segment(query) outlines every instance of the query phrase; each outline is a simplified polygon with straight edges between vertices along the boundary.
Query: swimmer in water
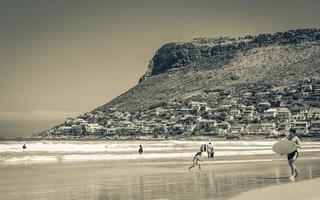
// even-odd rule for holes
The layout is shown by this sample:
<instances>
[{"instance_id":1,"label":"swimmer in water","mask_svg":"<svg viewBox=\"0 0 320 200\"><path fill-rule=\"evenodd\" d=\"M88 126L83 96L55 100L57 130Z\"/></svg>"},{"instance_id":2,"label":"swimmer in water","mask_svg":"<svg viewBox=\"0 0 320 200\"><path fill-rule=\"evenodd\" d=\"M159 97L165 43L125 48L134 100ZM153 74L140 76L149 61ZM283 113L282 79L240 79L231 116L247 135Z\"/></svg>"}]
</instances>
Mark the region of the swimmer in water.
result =
<instances>
[{"instance_id":1,"label":"swimmer in water","mask_svg":"<svg viewBox=\"0 0 320 200\"><path fill-rule=\"evenodd\" d=\"M138 153L141 155L143 153L143 149L142 145L139 145L139 148Z\"/></svg>"},{"instance_id":2,"label":"swimmer in water","mask_svg":"<svg viewBox=\"0 0 320 200\"><path fill-rule=\"evenodd\" d=\"M26 145L25 144L21 147L24 149L26 149Z\"/></svg>"}]
</instances>

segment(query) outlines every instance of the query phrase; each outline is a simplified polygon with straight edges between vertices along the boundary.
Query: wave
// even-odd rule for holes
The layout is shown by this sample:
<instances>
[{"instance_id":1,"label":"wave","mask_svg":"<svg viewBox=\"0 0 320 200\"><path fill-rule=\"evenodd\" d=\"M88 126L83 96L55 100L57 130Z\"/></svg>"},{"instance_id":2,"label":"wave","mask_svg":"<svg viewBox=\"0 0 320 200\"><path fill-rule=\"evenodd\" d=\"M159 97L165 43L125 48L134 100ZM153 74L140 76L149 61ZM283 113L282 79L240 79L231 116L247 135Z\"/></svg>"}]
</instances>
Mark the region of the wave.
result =
<instances>
[{"instance_id":1,"label":"wave","mask_svg":"<svg viewBox=\"0 0 320 200\"><path fill-rule=\"evenodd\" d=\"M54 156L24 156L20 157L4 158L1 158L2 161L10 163L43 163L54 162L58 161L58 158Z\"/></svg>"},{"instance_id":2,"label":"wave","mask_svg":"<svg viewBox=\"0 0 320 200\"><path fill-rule=\"evenodd\" d=\"M64 162L87 161L112 161L140 160L144 161L151 160L160 160L164 161L167 159L185 159L189 158L192 159L195 154L194 150L187 152L172 152L163 153L145 153L141 155L136 153L116 154L105 153L95 154L78 154L56 155L22 155L0 156L0 163L10 164L17 163L15 164L26 163L42 163L57 162L59 161ZM256 155L262 155L275 154L272 150L263 150L245 151L216 151L214 156L218 157L239 156L238 160L239 158L241 161L241 156ZM302 149L298 151L302 152L320 152L320 148L313 149ZM204 153L202 157L206 157L206 153ZM224 163L225 161L222 160L218 162Z\"/></svg>"},{"instance_id":3,"label":"wave","mask_svg":"<svg viewBox=\"0 0 320 200\"><path fill-rule=\"evenodd\" d=\"M27 150L22 149L22 144L18 143L8 144L0 144L0 153L35 152L65 153L71 152L71 153L79 152L77 153L85 152L89 153L106 152L136 152L138 149L138 144L129 143L108 143L108 144L100 142L101 143L84 143L80 142L76 143L51 143L49 144L36 142L38 143L27 143ZM156 144L157 143L149 143L144 140L145 144L143 144L144 149L152 152L171 151L186 151L190 150L197 151L203 142L195 141L168 141ZM270 142L253 142L245 141L247 142L231 141L226 142L224 141L219 141L214 143L215 150L241 150L239 151L247 150L270 150L272 146ZM302 143L303 148L320 148L320 143ZM173 142L176 144L169 144L169 142ZM265 145L268 143L270 145Z\"/></svg>"},{"instance_id":4,"label":"wave","mask_svg":"<svg viewBox=\"0 0 320 200\"><path fill-rule=\"evenodd\" d=\"M115 160L131 160L144 159L142 160L149 159L160 159L181 158L191 158L196 154L193 152L187 152L183 153L148 153L140 155L138 154L124 154L120 155L100 154L94 154L86 155L80 154L64 155L62 158L63 161L94 161ZM271 150L260 150L256 151L216 151L215 154L216 157L231 156L237 156L258 155L262 155L273 154L275 153ZM306 149L299 151L302 152L320 152L320 148L318 149ZM205 152L203 155L206 156Z\"/></svg>"}]
</instances>

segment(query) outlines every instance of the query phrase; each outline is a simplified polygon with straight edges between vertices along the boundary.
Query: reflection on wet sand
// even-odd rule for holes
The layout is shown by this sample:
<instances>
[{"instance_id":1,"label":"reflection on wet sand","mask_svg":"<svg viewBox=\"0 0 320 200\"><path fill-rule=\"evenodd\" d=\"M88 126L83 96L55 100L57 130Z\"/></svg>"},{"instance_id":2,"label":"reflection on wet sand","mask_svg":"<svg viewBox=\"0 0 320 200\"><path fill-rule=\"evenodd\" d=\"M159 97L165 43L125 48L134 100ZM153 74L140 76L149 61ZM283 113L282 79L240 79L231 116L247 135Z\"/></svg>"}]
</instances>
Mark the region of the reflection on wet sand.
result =
<instances>
[{"instance_id":1,"label":"reflection on wet sand","mask_svg":"<svg viewBox=\"0 0 320 200\"><path fill-rule=\"evenodd\" d=\"M288 171L287 166L282 163L280 166L273 165L263 166L259 166L252 171L251 167L249 171L245 166L239 166L239 171L235 168L231 171L226 171L217 173L213 170L194 171L174 174L147 175L127 177L127 178L112 180L106 180L97 187L99 195L99 199L227 199L241 192L263 187L268 185L291 182L288 178ZM319 162L312 161L310 165L308 162L300 163L301 176L299 177L298 181L312 178L320 176Z\"/></svg>"}]
</instances>

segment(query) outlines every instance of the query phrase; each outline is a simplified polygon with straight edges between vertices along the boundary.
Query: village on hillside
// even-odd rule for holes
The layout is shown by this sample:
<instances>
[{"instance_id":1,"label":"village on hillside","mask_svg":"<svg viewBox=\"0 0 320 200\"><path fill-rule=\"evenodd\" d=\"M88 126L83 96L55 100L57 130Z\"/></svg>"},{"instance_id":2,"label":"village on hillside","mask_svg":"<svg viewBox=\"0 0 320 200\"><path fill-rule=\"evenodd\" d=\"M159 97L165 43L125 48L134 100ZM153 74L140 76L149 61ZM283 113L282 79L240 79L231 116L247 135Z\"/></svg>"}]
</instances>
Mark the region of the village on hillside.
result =
<instances>
[{"instance_id":1,"label":"village on hillside","mask_svg":"<svg viewBox=\"0 0 320 200\"><path fill-rule=\"evenodd\" d=\"M42 133L36 136L40 138L99 138L114 139L125 138L144 139L182 137L195 136L208 136L219 137L227 139L239 139L243 137L255 136L268 138L269 137L275 138L285 136L288 132L290 128L294 128L301 137L320 137L320 78L306 78L288 86L262 85L257 86L247 87L243 89L239 88L231 91L221 90L208 90L204 91L204 98L197 96L182 100L176 99L151 106L147 109L130 112L122 112L116 109L112 108L107 111L95 111L84 114L75 118L67 118L64 123ZM202 99L210 99L210 101L206 101Z\"/></svg>"}]
</instances>

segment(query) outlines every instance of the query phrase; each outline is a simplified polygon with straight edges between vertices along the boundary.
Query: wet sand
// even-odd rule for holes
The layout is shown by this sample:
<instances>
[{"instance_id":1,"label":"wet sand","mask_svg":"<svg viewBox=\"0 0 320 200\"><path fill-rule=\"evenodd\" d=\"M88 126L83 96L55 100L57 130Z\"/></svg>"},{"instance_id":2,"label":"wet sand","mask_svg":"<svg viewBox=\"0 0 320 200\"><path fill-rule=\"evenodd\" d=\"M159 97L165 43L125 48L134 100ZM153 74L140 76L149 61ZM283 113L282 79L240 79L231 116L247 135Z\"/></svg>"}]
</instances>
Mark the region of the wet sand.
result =
<instances>
[{"instance_id":1,"label":"wet sand","mask_svg":"<svg viewBox=\"0 0 320 200\"><path fill-rule=\"evenodd\" d=\"M88 162L90 161L66 163L61 162L57 163L29 165L11 165L1 166L0 171L0 199L120 199L229 199L238 195L241 193L263 187L292 182L287 178L290 174L286 159L275 156L251 156L240 158L238 163L226 163L227 159L218 159L211 161L204 161L201 166L203 170L199 171L196 167L191 170L186 170L191 164L191 159L174 159L157 161L157 160L114 161ZM297 182L303 181L309 179L320 177L320 165L319 154L311 153L313 154L304 153L297 162L297 166L301 172Z\"/></svg>"},{"instance_id":2,"label":"wet sand","mask_svg":"<svg viewBox=\"0 0 320 200\"><path fill-rule=\"evenodd\" d=\"M320 192L319 188L320 184L320 180L319 178L311 180L307 180L300 182L291 183L282 185L272 186L243 193L236 197L231 199L232 200L257 200L255 199L264 200L281 200L285 199L296 200L319 200L320 198Z\"/></svg>"}]
</instances>

